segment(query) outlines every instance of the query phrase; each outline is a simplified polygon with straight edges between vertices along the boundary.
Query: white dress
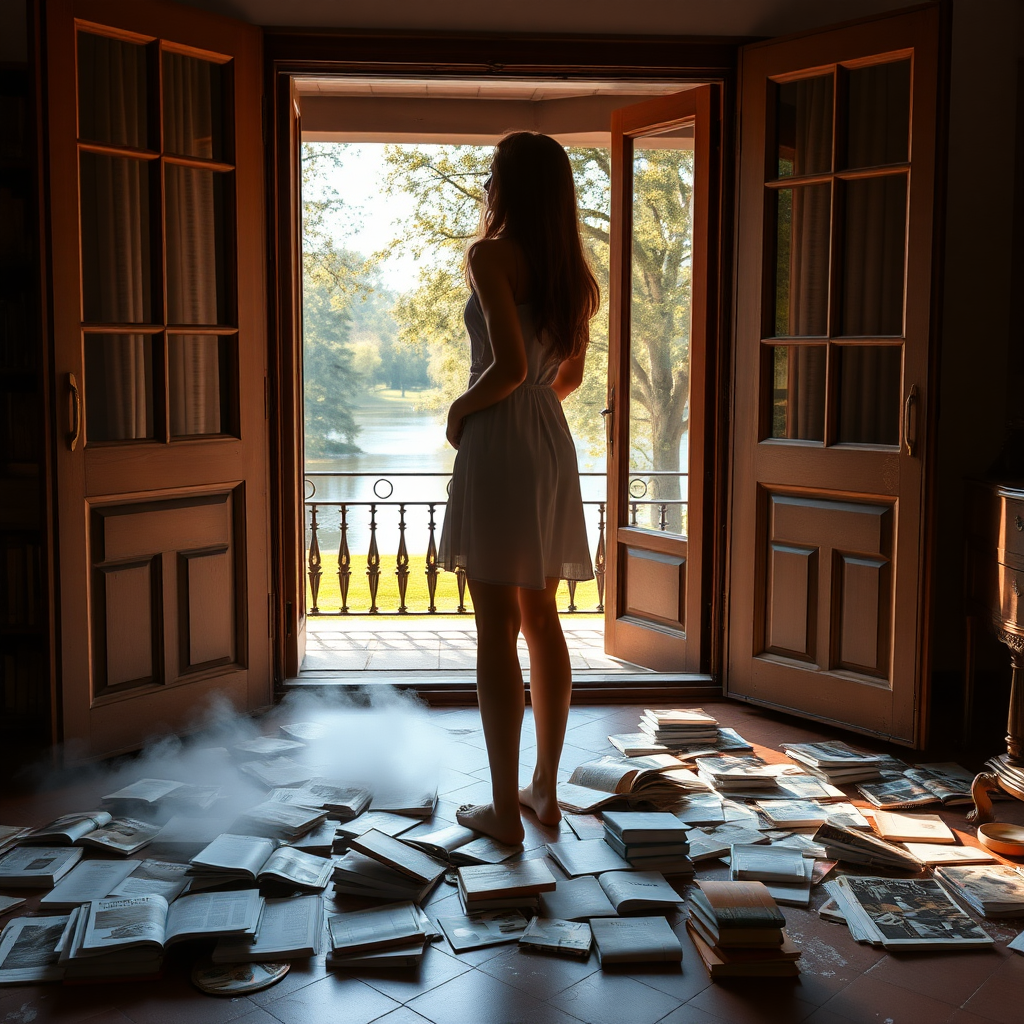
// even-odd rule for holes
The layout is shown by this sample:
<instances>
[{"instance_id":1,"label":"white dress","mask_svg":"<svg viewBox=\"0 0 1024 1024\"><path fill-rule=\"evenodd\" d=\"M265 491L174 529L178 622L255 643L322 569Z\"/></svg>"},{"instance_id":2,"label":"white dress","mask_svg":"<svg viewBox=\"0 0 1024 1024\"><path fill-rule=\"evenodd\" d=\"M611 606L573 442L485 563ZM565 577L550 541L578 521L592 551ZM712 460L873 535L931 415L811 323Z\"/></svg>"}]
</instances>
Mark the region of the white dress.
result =
<instances>
[{"instance_id":1,"label":"white dress","mask_svg":"<svg viewBox=\"0 0 1024 1024\"><path fill-rule=\"evenodd\" d=\"M588 546L575 447L558 398L551 387L560 363L535 332L529 305L517 306L527 359L526 381L502 400L467 417L454 466L439 549L439 564L450 572L462 567L470 580L543 590L547 579L589 580L594 575ZM467 304L464 317L471 344L470 385L493 360L485 319L475 292Z\"/></svg>"}]
</instances>

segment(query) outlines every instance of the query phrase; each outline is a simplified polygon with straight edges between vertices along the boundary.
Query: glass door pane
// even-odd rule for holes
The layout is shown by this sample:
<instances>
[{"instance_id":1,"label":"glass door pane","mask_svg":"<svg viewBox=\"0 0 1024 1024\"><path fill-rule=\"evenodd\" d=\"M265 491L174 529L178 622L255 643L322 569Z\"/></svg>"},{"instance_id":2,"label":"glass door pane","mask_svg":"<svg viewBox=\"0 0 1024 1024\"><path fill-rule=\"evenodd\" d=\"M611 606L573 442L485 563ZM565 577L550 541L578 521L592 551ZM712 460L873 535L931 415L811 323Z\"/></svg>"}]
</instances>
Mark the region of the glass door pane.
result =
<instances>
[{"instance_id":1,"label":"glass door pane","mask_svg":"<svg viewBox=\"0 0 1024 1024\"><path fill-rule=\"evenodd\" d=\"M630 525L686 536L687 530L688 425L689 419L691 286L694 186L693 128L688 126L634 139L632 187L632 284L630 310L631 376L629 409Z\"/></svg>"}]
</instances>

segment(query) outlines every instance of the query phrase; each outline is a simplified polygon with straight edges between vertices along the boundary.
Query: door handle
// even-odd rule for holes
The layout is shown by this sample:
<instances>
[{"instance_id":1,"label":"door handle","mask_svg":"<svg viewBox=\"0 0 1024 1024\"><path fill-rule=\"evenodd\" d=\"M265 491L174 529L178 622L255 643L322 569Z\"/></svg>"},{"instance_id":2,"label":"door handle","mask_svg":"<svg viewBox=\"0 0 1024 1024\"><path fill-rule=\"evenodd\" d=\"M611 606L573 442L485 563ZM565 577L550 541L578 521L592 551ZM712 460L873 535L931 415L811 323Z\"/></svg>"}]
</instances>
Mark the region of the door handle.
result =
<instances>
[{"instance_id":1,"label":"door handle","mask_svg":"<svg viewBox=\"0 0 1024 1024\"><path fill-rule=\"evenodd\" d=\"M614 453L614 387L609 389L607 405L599 414L604 418L606 433L606 445L610 454Z\"/></svg>"},{"instance_id":2,"label":"door handle","mask_svg":"<svg viewBox=\"0 0 1024 1024\"><path fill-rule=\"evenodd\" d=\"M70 451L75 451L81 433L81 395L75 375L76 374L68 372L68 381L71 403L71 428L67 435L67 442Z\"/></svg>"},{"instance_id":3,"label":"door handle","mask_svg":"<svg viewBox=\"0 0 1024 1024\"><path fill-rule=\"evenodd\" d=\"M912 457L915 453L916 437L911 434L911 420L916 406L918 390L916 384L912 384L905 401L903 423L903 433L907 454ZM914 423L916 428L916 416L914 416Z\"/></svg>"}]
</instances>

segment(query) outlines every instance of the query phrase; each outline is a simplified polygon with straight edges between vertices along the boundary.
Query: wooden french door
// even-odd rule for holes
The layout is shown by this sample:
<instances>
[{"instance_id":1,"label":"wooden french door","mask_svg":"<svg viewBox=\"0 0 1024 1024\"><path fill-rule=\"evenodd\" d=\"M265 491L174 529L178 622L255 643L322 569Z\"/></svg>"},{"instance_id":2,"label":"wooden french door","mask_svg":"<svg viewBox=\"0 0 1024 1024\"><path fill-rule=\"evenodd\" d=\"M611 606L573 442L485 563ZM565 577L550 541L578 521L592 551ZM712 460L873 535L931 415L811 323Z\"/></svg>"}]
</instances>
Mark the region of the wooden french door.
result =
<instances>
[{"instance_id":1,"label":"wooden french door","mask_svg":"<svg viewBox=\"0 0 1024 1024\"><path fill-rule=\"evenodd\" d=\"M265 387L266 357L259 29L177 5L136 1L48 0L45 6L54 346L58 428L57 463L61 621L61 702L65 747L75 759L135 748L156 731L188 724L216 691L241 708L268 704L271 694L268 600Z\"/></svg>"},{"instance_id":2,"label":"wooden french door","mask_svg":"<svg viewBox=\"0 0 1024 1024\"><path fill-rule=\"evenodd\" d=\"M742 54L737 310L734 357L732 510L727 694L911 744L922 741L923 681L926 677L925 609L927 552L925 489L933 383L930 376L935 150L939 22L935 7L849 27L746 48Z\"/></svg>"},{"instance_id":3,"label":"wooden french door","mask_svg":"<svg viewBox=\"0 0 1024 1024\"><path fill-rule=\"evenodd\" d=\"M611 655L664 672L698 673L705 669L707 613L704 542L708 346L716 303L710 300L716 255L718 88L706 86L617 110L612 119L612 190L609 291L609 381L606 414L608 457L608 503L605 647Z\"/></svg>"}]
</instances>

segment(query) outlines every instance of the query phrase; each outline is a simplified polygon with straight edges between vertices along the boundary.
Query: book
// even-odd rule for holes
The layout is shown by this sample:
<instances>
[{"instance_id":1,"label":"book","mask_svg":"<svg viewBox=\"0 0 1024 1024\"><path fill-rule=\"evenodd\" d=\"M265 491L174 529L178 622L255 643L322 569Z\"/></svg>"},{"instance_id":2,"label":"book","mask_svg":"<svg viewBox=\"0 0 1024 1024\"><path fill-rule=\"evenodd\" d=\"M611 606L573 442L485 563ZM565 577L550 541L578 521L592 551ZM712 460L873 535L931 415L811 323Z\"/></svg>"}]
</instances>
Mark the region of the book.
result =
<instances>
[{"instance_id":1,"label":"book","mask_svg":"<svg viewBox=\"0 0 1024 1024\"><path fill-rule=\"evenodd\" d=\"M75 841L75 845L94 847L112 853L128 856L138 851L155 840L162 830L161 826L135 818L117 817L110 820Z\"/></svg>"},{"instance_id":2,"label":"book","mask_svg":"<svg viewBox=\"0 0 1024 1024\"><path fill-rule=\"evenodd\" d=\"M291 755L305 748L306 744L298 740L276 737L268 737L263 736L233 744L230 751L234 758L243 761L267 759L284 755Z\"/></svg>"},{"instance_id":3,"label":"book","mask_svg":"<svg viewBox=\"0 0 1024 1024\"><path fill-rule=\"evenodd\" d=\"M805 877L805 859L800 851L776 846L756 844L734 844L731 848L731 875L733 879L790 882L802 882Z\"/></svg>"},{"instance_id":4,"label":"book","mask_svg":"<svg viewBox=\"0 0 1024 1024\"><path fill-rule=\"evenodd\" d=\"M8 849L20 842L23 838L27 837L35 830L27 826L10 826L0 825L0 853L4 852Z\"/></svg>"},{"instance_id":5,"label":"book","mask_svg":"<svg viewBox=\"0 0 1024 1024\"><path fill-rule=\"evenodd\" d=\"M211 955L213 963L264 962L305 958L318 955L324 924L323 900L318 894L293 898L267 899L259 923L258 933L254 938L232 936L219 939Z\"/></svg>"},{"instance_id":6,"label":"book","mask_svg":"<svg viewBox=\"0 0 1024 1024\"><path fill-rule=\"evenodd\" d=\"M823 805L813 801L781 799L772 801L763 800L755 802L755 807L775 826L781 828L800 828L810 826L817 827L829 819Z\"/></svg>"},{"instance_id":7,"label":"book","mask_svg":"<svg viewBox=\"0 0 1024 1024\"><path fill-rule=\"evenodd\" d=\"M428 884L436 881L446 870L445 862L437 859L420 850L384 833L371 829L360 836L351 838L350 845L352 849L382 862L400 872L407 875L419 884Z\"/></svg>"},{"instance_id":8,"label":"book","mask_svg":"<svg viewBox=\"0 0 1024 1024\"><path fill-rule=\"evenodd\" d=\"M410 901L362 910L332 915L327 919L333 955L350 954L372 950L378 950L423 940L425 933L421 915Z\"/></svg>"},{"instance_id":9,"label":"book","mask_svg":"<svg viewBox=\"0 0 1024 1024\"><path fill-rule=\"evenodd\" d=\"M737 948L725 948L715 945L699 920L691 918L686 923L687 932L711 980L733 977L790 977L799 974L797 962L800 951L787 937L779 947L747 949Z\"/></svg>"},{"instance_id":10,"label":"book","mask_svg":"<svg viewBox=\"0 0 1024 1024\"><path fill-rule=\"evenodd\" d=\"M628 846L612 834L607 834L604 841L621 857L633 863L633 859L657 856L667 858L677 858L681 861L688 860L689 842L665 843L636 843Z\"/></svg>"},{"instance_id":11,"label":"book","mask_svg":"<svg viewBox=\"0 0 1024 1024\"><path fill-rule=\"evenodd\" d=\"M625 758L608 755L582 764L575 768L567 783L561 784L558 791L560 803L564 794L579 796L571 787L595 791L596 802L584 807L581 801L576 801L576 807L567 807L584 813L611 801L615 796L652 799L657 797L678 796L690 790L707 790L707 785L701 781L677 759L666 753L639 758Z\"/></svg>"},{"instance_id":12,"label":"book","mask_svg":"<svg viewBox=\"0 0 1024 1024\"><path fill-rule=\"evenodd\" d=\"M956 843L956 837L942 819L937 814L904 814L878 810L874 816L874 826L877 833L888 841L905 843L912 842L945 843L952 844Z\"/></svg>"},{"instance_id":13,"label":"book","mask_svg":"<svg viewBox=\"0 0 1024 1024\"><path fill-rule=\"evenodd\" d=\"M105 795L102 799L105 804L120 804L128 808L150 809L157 806L176 790L182 787L183 783L172 780L144 778L136 781L112 793Z\"/></svg>"},{"instance_id":14,"label":"book","mask_svg":"<svg viewBox=\"0 0 1024 1024\"><path fill-rule=\"evenodd\" d=\"M62 878L53 889L40 899L40 907L48 911L70 909L92 900L106 897L137 868L141 862L133 860L83 860Z\"/></svg>"},{"instance_id":15,"label":"book","mask_svg":"<svg viewBox=\"0 0 1024 1024\"><path fill-rule=\"evenodd\" d=\"M329 951L325 959L325 965L329 968L368 968L375 970L416 967L421 962L428 943L426 939L415 939L410 942L379 950L351 953Z\"/></svg>"},{"instance_id":16,"label":"book","mask_svg":"<svg viewBox=\"0 0 1024 1024\"><path fill-rule=\"evenodd\" d=\"M300 805L294 805L281 801L267 800L248 809L238 816L230 827L229 831L236 834L242 834L270 838L291 839L310 831L325 821L327 812L321 809L313 809Z\"/></svg>"},{"instance_id":17,"label":"book","mask_svg":"<svg viewBox=\"0 0 1024 1024\"><path fill-rule=\"evenodd\" d=\"M468 909L503 909L507 906L516 906L534 902L540 893L554 890L556 883L554 876L543 859L534 859L511 864L489 865L469 865L457 869L459 891Z\"/></svg>"},{"instance_id":18,"label":"book","mask_svg":"<svg viewBox=\"0 0 1024 1024\"><path fill-rule=\"evenodd\" d=\"M401 842L417 848L435 858L442 860L449 860L453 851L472 842L478 837L478 833L459 824L450 824L439 828L423 826L402 834Z\"/></svg>"},{"instance_id":19,"label":"book","mask_svg":"<svg viewBox=\"0 0 1024 1024\"><path fill-rule=\"evenodd\" d=\"M828 857L871 867L884 867L917 872L923 866L907 852L875 836L852 829L843 828L827 822L816 830L813 839L825 847Z\"/></svg>"},{"instance_id":20,"label":"book","mask_svg":"<svg viewBox=\"0 0 1024 1024\"><path fill-rule=\"evenodd\" d=\"M364 787L339 785L323 779L314 778L297 788L276 788L271 791L269 800L326 811L328 817L347 820L357 817L371 805L371 791Z\"/></svg>"},{"instance_id":21,"label":"book","mask_svg":"<svg viewBox=\"0 0 1024 1024\"><path fill-rule=\"evenodd\" d=\"M522 844L513 845L501 843L491 837L481 835L469 843L459 847L453 851L449 859L453 865L485 864L495 864L503 862L523 851Z\"/></svg>"},{"instance_id":22,"label":"book","mask_svg":"<svg viewBox=\"0 0 1024 1024\"><path fill-rule=\"evenodd\" d=\"M299 741L305 744L312 744L327 738L330 734L330 728L326 723L314 721L306 722L282 723L278 728L280 733L287 738Z\"/></svg>"},{"instance_id":23,"label":"book","mask_svg":"<svg viewBox=\"0 0 1024 1024\"><path fill-rule=\"evenodd\" d=\"M724 948L732 946L779 946L784 940L785 918L763 883L759 881L719 881L706 880L698 882L690 894L690 913L699 917L710 935L714 945Z\"/></svg>"},{"instance_id":24,"label":"book","mask_svg":"<svg viewBox=\"0 0 1024 1024\"><path fill-rule=\"evenodd\" d=\"M255 889L216 893L205 893L181 897L170 904L160 895L96 900L85 905L68 953L68 960L83 960L76 968L83 974L105 974L116 970L126 951L150 956L159 955L169 946L178 942L232 935L255 936L265 902Z\"/></svg>"},{"instance_id":25,"label":"book","mask_svg":"<svg viewBox=\"0 0 1024 1024\"><path fill-rule=\"evenodd\" d=\"M429 819L437 806L437 790L435 786L428 789L412 787L387 789L374 791L370 805L373 810Z\"/></svg>"},{"instance_id":26,"label":"book","mask_svg":"<svg viewBox=\"0 0 1024 1024\"><path fill-rule=\"evenodd\" d=\"M22 898L0 895L0 916L4 915L10 912L27 901Z\"/></svg>"},{"instance_id":27,"label":"book","mask_svg":"<svg viewBox=\"0 0 1024 1024\"><path fill-rule=\"evenodd\" d=\"M630 870L605 872L597 877L598 882L617 914L626 914L638 911L660 910L668 911L683 903L683 898L658 871L647 871Z\"/></svg>"},{"instance_id":28,"label":"book","mask_svg":"<svg viewBox=\"0 0 1024 1024\"><path fill-rule=\"evenodd\" d=\"M590 923L601 966L625 963L660 962L680 962L682 958L682 945L664 917L638 917L634 918L593 918Z\"/></svg>"},{"instance_id":29,"label":"book","mask_svg":"<svg viewBox=\"0 0 1024 1024\"><path fill-rule=\"evenodd\" d=\"M365 898L395 900L418 903L424 899L434 887L435 881L424 884L415 881L409 876L373 858L354 851L350 851L333 861L334 890L337 894L361 896Z\"/></svg>"},{"instance_id":30,"label":"book","mask_svg":"<svg viewBox=\"0 0 1024 1024\"><path fill-rule=\"evenodd\" d=\"M591 814L578 814L567 813L562 816L579 840L592 839L603 839L605 834L604 824L601 817Z\"/></svg>"},{"instance_id":31,"label":"book","mask_svg":"<svg viewBox=\"0 0 1024 1024\"><path fill-rule=\"evenodd\" d=\"M993 939L957 906L936 879L843 876L825 884L829 894L835 898L855 941L864 942L894 950L939 950L993 946Z\"/></svg>"},{"instance_id":32,"label":"book","mask_svg":"<svg viewBox=\"0 0 1024 1024\"><path fill-rule=\"evenodd\" d=\"M328 857L334 852L338 841L337 822L329 819L322 822L303 835L297 836L287 841L287 845L295 849L318 856Z\"/></svg>"},{"instance_id":33,"label":"book","mask_svg":"<svg viewBox=\"0 0 1024 1024\"><path fill-rule=\"evenodd\" d=\"M824 876L835 865L836 861L825 861L802 857L803 877L783 881L771 879L762 881L768 892L778 905L809 906L812 886Z\"/></svg>"},{"instance_id":34,"label":"book","mask_svg":"<svg viewBox=\"0 0 1024 1024\"><path fill-rule=\"evenodd\" d=\"M972 802L971 792L975 773L971 772L954 762L919 764L905 771L904 775L933 792L944 805L966 804Z\"/></svg>"},{"instance_id":35,"label":"book","mask_svg":"<svg viewBox=\"0 0 1024 1024\"><path fill-rule=\"evenodd\" d=\"M648 734L643 732L615 734L607 736L609 742L625 757L642 756L668 752L668 747L663 743L652 740Z\"/></svg>"},{"instance_id":36,"label":"book","mask_svg":"<svg viewBox=\"0 0 1024 1024\"><path fill-rule=\"evenodd\" d=\"M11 921L0 935L0 984L18 984L59 981L64 977L64 968L59 965L57 948L70 922L70 915L49 915L20 917Z\"/></svg>"},{"instance_id":37,"label":"book","mask_svg":"<svg viewBox=\"0 0 1024 1024\"><path fill-rule=\"evenodd\" d=\"M610 917L617 916L617 912L597 876L586 875L576 878L557 881L555 889L539 895L539 912L542 917L574 921L588 920L594 917Z\"/></svg>"},{"instance_id":38,"label":"book","mask_svg":"<svg viewBox=\"0 0 1024 1024\"><path fill-rule=\"evenodd\" d=\"M238 881L252 883L274 882L309 891L320 891L325 888L333 870L333 863L328 859L316 857L288 847L278 847L273 839L224 833L191 859L189 872L193 877L192 888L196 888L200 878L207 883L228 883Z\"/></svg>"},{"instance_id":39,"label":"book","mask_svg":"<svg viewBox=\"0 0 1024 1024\"><path fill-rule=\"evenodd\" d=\"M1007 944L1007 948L1019 954L1024 954L1024 930L1011 941Z\"/></svg>"},{"instance_id":40,"label":"book","mask_svg":"<svg viewBox=\"0 0 1024 1024\"><path fill-rule=\"evenodd\" d=\"M782 743L782 748L788 757L816 768L844 767L866 765L877 765L882 761L884 756L855 748L840 740L831 740L809 743Z\"/></svg>"},{"instance_id":41,"label":"book","mask_svg":"<svg viewBox=\"0 0 1024 1024\"><path fill-rule=\"evenodd\" d=\"M690 740L674 743L671 752L681 760L688 761L699 757L730 753L736 753L752 751L754 747L740 735L735 729L719 726L717 738L710 740Z\"/></svg>"},{"instance_id":42,"label":"book","mask_svg":"<svg viewBox=\"0 0 1024 1024\"><path fill-rule=\"evenodd\" d=\"M0 856L0 888L39 888L52 889L79 861L84 854L81 848L29 846L17 846Z\"/></svg>"},{"instance_id":43,"label":"book","mask_svg":"<svg viewBox=\"0 0 1024 1024\"><path fill-rule=\"evenodd\" d=\"M518 940L520 949L532 952L586 958L589 954L593 940L590 923L555 919L537 916L532 919L524 932Z\"/></svg>"},{"instance_id":44,"label":"book","mask_svg":"<svg viewBox=\"0 0 1024 1024\"><path fill-rule=\"evenodd\" d=\"M887 810L905 808L912 808L941 802L937 795L917 782L905 776L892 777L880 782L869 782L857 783L857 791L876 808Z\"/></svg>"},{"instance_id":45,"label":"book","mask_svg":"<svg viewBox=\"0 0 1024 1024\"><path fill-rule=\"evenodd\" d=\"M169 903L181 895L191 882L187 864L150 860L143 860L123 880L104 895L125 897L157 894L162 895Z\"/></svg>"},{"instance_id":46,"label":"book","mask_svg":"<svg viewBox=\"0 0 1024 1024\"><path fill-rule=\"evenodd\" d=\"M718 734L718 722L713 716L698 707L687 709L645 709L639 723L639 729L652 739L670 746L672 742L715 739Z\"/></svg>"},{"instance_id":47,"label":"book","mask_svg":"<svg viewBox=\"0 0 1024 1024\"><path fill-rule=\"evenodd\" d=\"M704 826L715 825L726 822L722 798L718 793L703 793L687 794L680 806L675 809L673 813L685 824L693 826Z\"/></svg>"},{"instance_id":48,"label":"book","mask_svg":"<svg viewBox=\"0 0 1024 1024\"><path fill-rule=\"evenodd\" d=\"M597 875L606 871L630 869L630 863L618 854L603 840L568 840L547 844L546 849L548 853L570 879L582 875Z\"/></svg>"},{"instance_id":49,"label":"book","mask_svg":"<svg viewBox=\"0 0 1024 1024\"><path fill-rule=\"evenodd\" d=\"M438 917L437 922L455 953L460 953L490 946L516 942L526 930L529 920L516 909L474 912L467 915Z\"/></svg>"},{"instance_id":50,"label":"book","mask_svg":"<svg viewBox=\"0 0 1024 1024\"><path fill-rule=\"evenodd\" d=\"M997 857L984 848L966 845L957 845L907 842L903 844L909 854L927 866L944 865L992 863L997 862Z\"/></svg>"},{"instance_id":51,"label":"book","mask_svg":"<svg viewBox=\"0 0 1024 1024\"><path fill-rule=\"evenodd\" d=\"M689 827L672 814L665 812L617 811L606 811L603 815L605 829L626 845L641 843L666 843L672 841L686 843Z\"/></svg>"},{"instance_id":52,"label":"book","mask_svg":"<svg viewBox=\"0 0 1024 1024\"><path fill-rule=\"evenodd\" d=\"M719 791L731 788L767 788L775 786L775 775L770 771L767 763L755 754L747 755L724 755L700 758L696 761L698 775Z\"/></svg>"},{"instance_id":53,"label":"book","mask_svg":"<svg viewBox=\"0 0 1024 1024\"><path fill-rule=\"evenodd\" d=\"M689 835L689 857L692 862L697 863L711 859L717 859L729 855L733 844L767 844L770 838L755 830L731 823L727 823L711 829L694 829Z\"/></svg>"},{"instance_id":54,"label":"book","mask_svg":"<svg viewBox=\"0 0 1024 1024\"><path fill-rule=\"evenodd\" d=\"M287 757L282 756L272 758L251 760L241 764L238 769L252 777L268 789L299 786L310 781L316 774L315 769L301 764Z\"/></svg>"},{"instance_id":55,"label":"book","mask_svg":"<svg viewBox=\"0 0 1024 1024\"><path fill-rule=\"evenodd\" d=\"M410 817L382 811L376 811L371 809L348 821L343 822L337 826L338 835L347 841L364 833L373 830L392 836L397 836L416 827L416 821L410 819Z\"/></svg>"},{"instance_id":56,"label":"book","mask_svg":"<svg viewBox=\"0 0 1024 1024\"><path fill-rule=\"evenodd\" d=\"M1012 917L1024 915L1024 873L1017 867L1001 864L980 866L941 865L935 869L935 876L956 897L985 917Z\"/></svg>"},{"instance_id":57,"label":"book","mask_svg":"<svg viewBox=\"0 0 1024 1024\"><path fill-rule=\"evenodd\" d=\"M45 825L31 830L20 841L21 845L38 843L47 845L66 844L71 845L110 822L114 816L105 811L73 812L62 816Z\"/></svg>"}]
</instances>

